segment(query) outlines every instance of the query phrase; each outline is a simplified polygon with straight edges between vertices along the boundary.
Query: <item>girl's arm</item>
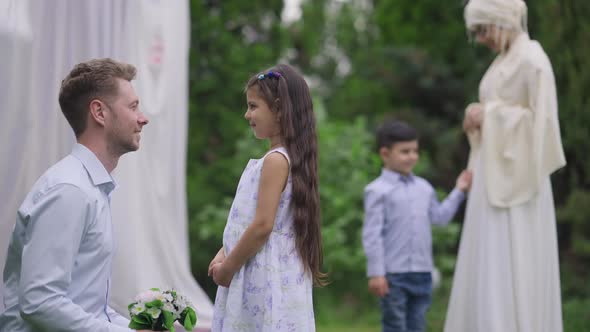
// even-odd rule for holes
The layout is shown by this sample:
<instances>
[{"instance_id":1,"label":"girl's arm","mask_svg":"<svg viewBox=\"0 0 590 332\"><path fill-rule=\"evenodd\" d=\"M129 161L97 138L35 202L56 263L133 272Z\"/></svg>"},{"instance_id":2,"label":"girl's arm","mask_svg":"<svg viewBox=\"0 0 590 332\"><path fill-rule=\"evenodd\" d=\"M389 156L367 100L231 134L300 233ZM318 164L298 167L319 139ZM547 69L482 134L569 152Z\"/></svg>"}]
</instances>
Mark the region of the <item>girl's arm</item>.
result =
<instances>
[{"instance_id":1,"label":"girl's arm","mask_svg":"<svg viewBox=\"0 0 590 332\"><path fill-rule=\"evenodd\" d=\"M254 219L243 234L235 247L222 263L217 264L212 268L212 272L214 280L218 285L228 287L233 276L246 262L249 259L255 255L266 242L273 228L281 194L285 187L287 182L289 171L289 165L287 160L281 153L270 153L264 160L259 185L257 206Z\"/></svg>"}]
</instances>

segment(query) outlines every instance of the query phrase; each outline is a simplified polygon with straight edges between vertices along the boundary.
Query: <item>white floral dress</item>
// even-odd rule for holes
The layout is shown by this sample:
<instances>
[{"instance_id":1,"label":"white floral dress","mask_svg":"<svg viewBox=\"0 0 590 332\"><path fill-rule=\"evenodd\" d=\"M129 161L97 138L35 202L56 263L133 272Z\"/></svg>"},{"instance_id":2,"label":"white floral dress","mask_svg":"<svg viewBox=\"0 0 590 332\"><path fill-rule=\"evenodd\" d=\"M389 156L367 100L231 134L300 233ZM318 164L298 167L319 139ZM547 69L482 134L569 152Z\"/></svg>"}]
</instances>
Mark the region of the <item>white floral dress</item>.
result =
<instances>
[{"instance_id":1,"label":"white floral dress","mask_svg":"<svg viewBox=\"0 0 590 332\"><path fill-rule=\"evenodd\" d=\"M281 196L273 230L268 240L258 253L253 257L234 275L229 288L219 287L216 295L212 328L211 332L252 331L266 331L271 332L290 331L314 332L315 328L312 297L312 282L310 274L305 272L299 255L296 248L291 205L291 175ZM276 152L281 153L290 161L285 149L281 147L270 151L262 159L251 159L241 176L223 235L223 244L227 256L235 246L255 216L259 184L264 158L271 153Z\"/></svg>"}]
</instances>

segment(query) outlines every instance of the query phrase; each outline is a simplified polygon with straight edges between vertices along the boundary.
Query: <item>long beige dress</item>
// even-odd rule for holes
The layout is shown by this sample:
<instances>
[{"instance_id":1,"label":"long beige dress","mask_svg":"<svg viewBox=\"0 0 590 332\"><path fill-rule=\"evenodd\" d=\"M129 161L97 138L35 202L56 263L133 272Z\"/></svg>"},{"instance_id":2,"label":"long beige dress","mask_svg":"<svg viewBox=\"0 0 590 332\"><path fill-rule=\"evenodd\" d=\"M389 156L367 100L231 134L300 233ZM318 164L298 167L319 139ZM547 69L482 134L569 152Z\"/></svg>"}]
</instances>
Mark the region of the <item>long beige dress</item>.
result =
<instances>
[{"instance_id":1,"label":"long beige dress","mask_svg":"<svg viewBox=\"0 0 590 332\"><path fill-rule=\"evenodd\" d=\"M522 32L512 44L509 50L500 54L491 65L480 83L480 101L484 106L484 119L481 131L469 133L471 149L470 167L475 175L469 196L444 332L562 332L562 320L555 212L549 175L565 164L557 116L557 103L554 78L550 62L539 44Z\"/></svg>"}]
</instances>

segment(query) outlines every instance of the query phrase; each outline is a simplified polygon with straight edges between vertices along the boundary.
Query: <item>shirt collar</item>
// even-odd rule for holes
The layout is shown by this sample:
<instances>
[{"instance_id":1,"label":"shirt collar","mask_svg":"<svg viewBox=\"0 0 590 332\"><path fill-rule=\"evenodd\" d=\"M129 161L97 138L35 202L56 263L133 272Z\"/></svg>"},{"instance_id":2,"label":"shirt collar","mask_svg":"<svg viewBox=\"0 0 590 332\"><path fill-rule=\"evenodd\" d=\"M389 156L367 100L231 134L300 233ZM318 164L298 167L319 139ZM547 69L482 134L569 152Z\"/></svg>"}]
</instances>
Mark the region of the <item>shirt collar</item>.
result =
<instances>
[{"instance_id":1,"label":"shirt collar","mask_svg":"<svg viewBox=\"0 0 590 332\"><path fill-rule=\"evenodd\" d=\"M89 175L94 185L103 188L106 193L109 194L115 189L116 183L112 177L107 171L104 166L93 152L83 145L78 143L73 148L71 154L81 162Z\"/></svg>"},{"instance_id":2,"label":"shirt collar","mask_svg":"<svg viewBox=\"0 0 590 332\"><path fill-rule=\"evenodd\" d=\"M381 175L387 180L392 183L401 182L413 182L414 180L414 176L412 172L408 175L403 175L399 173L383 167Z\"/></svg>"}]
</instances>

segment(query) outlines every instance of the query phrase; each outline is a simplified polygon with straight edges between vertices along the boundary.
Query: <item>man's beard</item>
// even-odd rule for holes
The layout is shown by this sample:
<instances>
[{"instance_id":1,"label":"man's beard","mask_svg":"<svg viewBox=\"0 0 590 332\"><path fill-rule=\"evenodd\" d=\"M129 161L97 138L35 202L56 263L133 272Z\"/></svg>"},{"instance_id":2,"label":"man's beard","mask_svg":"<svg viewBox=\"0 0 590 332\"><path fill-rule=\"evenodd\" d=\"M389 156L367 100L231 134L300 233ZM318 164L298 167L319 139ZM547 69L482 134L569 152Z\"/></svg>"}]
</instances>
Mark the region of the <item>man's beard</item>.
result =
<instances>
[{"instance_id":1,"label":"man's beard","mask_svg":"<svg viewBox=\"0 0 590 332\"><path fill-rule=\"evenodd\" d=\"M138 146L133 143L132 138L126 140L121 137L116 137L109 143L110 147L111 153L117 156L120 156L129 152L132 152L138 150Z\"/></svg>"}]
</instances>

